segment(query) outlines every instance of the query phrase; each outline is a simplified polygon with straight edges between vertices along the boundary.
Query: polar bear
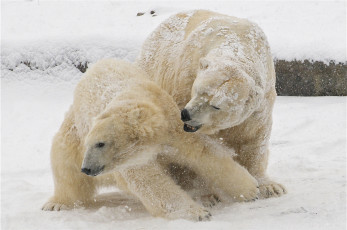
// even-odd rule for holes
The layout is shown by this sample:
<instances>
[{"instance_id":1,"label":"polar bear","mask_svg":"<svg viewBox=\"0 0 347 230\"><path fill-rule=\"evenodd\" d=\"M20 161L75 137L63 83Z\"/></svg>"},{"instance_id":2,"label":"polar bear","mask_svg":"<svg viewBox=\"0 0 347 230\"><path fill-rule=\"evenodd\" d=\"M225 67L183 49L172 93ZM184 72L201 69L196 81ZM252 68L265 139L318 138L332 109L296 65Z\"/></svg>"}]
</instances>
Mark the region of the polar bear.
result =
<instances>
[{"instance_id":1,"label":"polar bear","mask_svg":"<svg viewBox=\"0 0 347 230\"><path fill-rule=\"evenodd\" d=\"M151 79L156 82L173 97L181 110L181 117L184 122L184 130L188 132L200 132L222 140L226 146L234 148L237 154L235 159L249 171L259 182L261 197L279 196L287 192L281 184L271 181L266 174L269 152L269 144L272 122L272 111L276 96L275 83L275 73L273 61L267 40L262 30L254 23L247 20L203 10L175 14L161 24L146 40L136 61L139 66L147 72Z\"/></svg>"},{"instance_id":2,"label":"polar bear","mask_svg":"<svg viewBox=\"0 0 347 230\"><path fill-rule=\"evenodd\" d=\"M75 89L73 102L59 131L54 138L51 153L51 161L55 188L53 197L43 206L43 210L58 210L72 208L76 206L87 206L92 202L98 187L116 185L120 188L136 196L152 215L171 219L178 218L185 218L195 220L204 220L210 217L208 210L196 202L183 190L175 182L168 172L168 165L173 163L188 167L204 179L211 193L222 199L230 199L238 201L246 201L256 199L258 191L257 182L246 169L234 161L230 155L228 150L209 138L198 134L190 135L181 129L183 123L180 119L178 107L170 95L163 90L156 84L148 79L145 72L135 65L127 62L113 59L106 59L98 62L88 69Z\"/></svg>"}]
</instances>

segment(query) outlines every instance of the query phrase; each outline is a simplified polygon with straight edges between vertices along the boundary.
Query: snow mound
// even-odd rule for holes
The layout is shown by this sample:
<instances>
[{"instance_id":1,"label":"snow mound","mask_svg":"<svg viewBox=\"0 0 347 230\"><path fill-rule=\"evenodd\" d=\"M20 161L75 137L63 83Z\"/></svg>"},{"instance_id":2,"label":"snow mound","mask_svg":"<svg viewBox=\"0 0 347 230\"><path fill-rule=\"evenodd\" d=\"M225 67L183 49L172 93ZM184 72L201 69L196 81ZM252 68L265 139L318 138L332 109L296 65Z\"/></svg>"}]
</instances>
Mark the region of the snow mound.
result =
<instances>
[{"instance_id":1,"label":"snow mound","mask_svg":"<svg viewBox=\"0 0 347 230\"><path fill-rule=\"evenodd\" d=\"M170 16L178 12L200 8L248 19L257 23L264 31L269 41L272 52L275 58L289 60L295 59L300 60L307 59L328 62L332 60L338 62L346 62L345 5L344 1L318 2L295 2L291 1L279 2L235 2L205 1L198 4L194 1L178 1L173 8L168 2L153 2L149 3L138 1L77 2L73 1L7 1L2 1L2 22L1 61L2 69L22 71L22 63L32 69L48 69L60 65L77 66L92 63L99 59L107 57L118 57L133 61L137 55L145 38L162 22ZM145 12L143 16L136 16L138 12ZM9 73L5 72L1 77L8 77ZM156 13L150 14L153 9Z\"/></svg>"}]
</instances>

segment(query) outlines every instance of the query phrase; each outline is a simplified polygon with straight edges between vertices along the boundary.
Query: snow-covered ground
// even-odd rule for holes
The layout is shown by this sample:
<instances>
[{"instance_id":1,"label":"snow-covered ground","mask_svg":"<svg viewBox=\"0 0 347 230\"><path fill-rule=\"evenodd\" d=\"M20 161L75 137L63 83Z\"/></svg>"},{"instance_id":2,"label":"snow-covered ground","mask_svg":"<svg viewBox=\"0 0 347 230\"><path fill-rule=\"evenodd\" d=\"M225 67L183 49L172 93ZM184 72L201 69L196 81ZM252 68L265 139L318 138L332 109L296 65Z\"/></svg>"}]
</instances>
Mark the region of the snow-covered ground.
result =
<instances>
[{"instance_id":1,"label":"snow-covered ground","mask_svg":"<svg viewBox=\"0 0 347 230\"><path fill-rule=\"evenodd\" d=\"M72 100L72 94L75 82L65 81L52 83L40 80L25 81L2 81L2 207L2 229L113 229L260 229L268 229L280 227L282 229L345 229L346 225L346 97L278 97L274 112L274 124L271 143L271 154L268 172L273 178L287 186L289 192L284 197L257 201L250 203L237 203L230 205L218 205L212 209L213 218L211 222L197 223L182 220L170 221L150 216L139 202L129 197L110 191L115 193L107 195L112 203L104 204L101 199L94 209L80 209L71 211L47 212L39 210L44 203L53 193L53 183L50 169L49 154L52 137L57 130Z\"/></svg>"},{"instance_id":2,"label":"snow-covered ground","mask_svg":"<svg viewBox=\"0 0 347 230\"><path fill-rule=\"evenodd\" d=\"M114 190L107 190L108 194L100 196L95 208L56 212L45 212L40 210L41 206L53 194L53 183L50 168L49 152L53 135L57 131L72 100L72 92L82 73L72 65L81 62L92 62L105 57L116 57L134 61L145 37L161 22L170 15L182 10L202 8L251 19L259 24L267 35L275 57L288 60L306 58L324 61L329 60L346 61L346 38L345 3L340 1L324 2L307 2L285 1L281 2L183 1L167 2L119 1L88 2L64 1L20 1L2 1L1 22L1 177L1 225L2 229L149 229L265 229L275 228L288 229L346 229L346 97L278 97L275 107L269 174L288 188L289 193L283 197L229 205L220 204L212 209L213 218L211 222L196 223L183 220L170 221L150 216L139 202ZM146 12L144 16L136 17L137 12ZM155 10L157 16L152 17L149 10ZM31 70L28 66L25 61L30 62Z\"/></svg>"}]
</instances>

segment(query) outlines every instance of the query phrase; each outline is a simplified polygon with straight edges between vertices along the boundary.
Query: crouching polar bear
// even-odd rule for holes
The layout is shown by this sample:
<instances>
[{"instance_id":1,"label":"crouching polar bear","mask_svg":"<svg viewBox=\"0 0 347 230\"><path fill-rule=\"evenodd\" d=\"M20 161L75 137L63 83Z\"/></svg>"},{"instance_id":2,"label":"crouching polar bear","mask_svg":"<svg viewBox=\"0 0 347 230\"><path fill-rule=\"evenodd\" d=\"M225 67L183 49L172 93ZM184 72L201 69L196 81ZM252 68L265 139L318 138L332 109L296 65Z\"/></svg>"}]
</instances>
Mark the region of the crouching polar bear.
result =
<instances>
[{"instance_id":1,"label":"crouching polar bear","mask_svg":"<svg viewBox=\"0 0 347 230\"><path fill-rule=\"evenodd\" d=\"M280 196L286 192L284 186L270 180L266 174L269 152L269 144L272 122L272 111L276 96L274 66L269 46L265 36L261 29L255 24L247 20L202 10L175 14L164 22L146 39L136 63L147 72L151 79L156 82L172 96L181 110L181 118L185 122L184 130L188 132L200 132L222 140L226 146L234 148L237 155L235 159L242 165L258 180L262 197Z\"/></svg>"},{"instance_id":2,"label":"crouching polar bear","mask_svg":"<svg viewBox=\"0 0 347 230\"><path fill-rule=\"evenodd\" d=\"M189 168L206 181L208 191L222 199L231 199L239 201L245 201L255 199L258 193L257 182L248 172L245 168L234 162L228 151L210 139L197 134L191 135L183 131L178 108L172 97L153 82L149 80L144 71L132 64L122 61L109 59L100 61L92 66L82 78L75 90L73 103L66 115L63 123L59 131L54 138L51 153L51 160L54 182L54 194L43 207L44 210L56 210L72 208L76 206L85 206L91 203L98 187L115 185L139 198L148 211L153 215L169 218L186 218L196 220L208 219L210 215L207 209L197 203L170 178L168 167L172 162Z\"/></svg>"}]
</instances>

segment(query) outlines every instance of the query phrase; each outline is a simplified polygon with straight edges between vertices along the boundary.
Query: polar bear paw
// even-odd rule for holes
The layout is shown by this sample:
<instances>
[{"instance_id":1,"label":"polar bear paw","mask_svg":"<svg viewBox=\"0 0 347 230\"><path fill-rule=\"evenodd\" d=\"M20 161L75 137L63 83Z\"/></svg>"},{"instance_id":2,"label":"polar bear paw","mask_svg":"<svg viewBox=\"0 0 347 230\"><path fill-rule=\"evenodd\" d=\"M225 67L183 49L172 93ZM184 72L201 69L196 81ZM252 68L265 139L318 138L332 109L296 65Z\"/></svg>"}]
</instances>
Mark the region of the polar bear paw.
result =
<instances>
[{"instance_id":1,"label":"polar bear paw","mask_svg":"<svg viewBox=\"0 0 347 230\"><path fill-rule=\"evenodd\" d=\"M204 207L210 208L216 205L220 202L222 201L215 195L211 194L207 195L201 196L201 202Z\"/></svg>"},{"instance_id":2,"label":"polar bear paw","mask_svg":"<svg viewBox=\"0 0 347 230\"><path fill-rule=\"evenodd\" d=\"M240 202L248 202L257 200L259 195L259 190L258 181L253 177L249 174L245 174L245 176L243 177L237 178L238 180L231 181L233 182L229 184L229 193L227 193L228 196L232 198L233 201Z\"/></svg>"},{"instance_id":3,"label":"polar bear paw","mask_svg":"<svg viewBox=\"0 0 347 230\"><path fill-rule=\"evenodd\" d=\"M188 219L194 221L206 221L210 220L212 215L211 214L207 209L199 205L195 204L193 204L188 207L169 213L166 217L170 219L180 219L178 218Z\"/></svg>"},{"instance_id":4,"label":"polar bear paw","mask_svg":"<svg viewBox=\"0 0 347 230\"><path fill-rule=\"evenodd\" d=\"M271 181L264 181L266 182L259 183L260 197L260 198L264 199L272 197L279 197L287 193L287 192L286 188L282 185L278 183Z\"/></svg>"},{"instance_id":5,"label":"polar bear paw","mask_svg":"<svg viewBox=\"0 0 347 230\"><path fill-rule=\"evenodd\" d=\"M49 201L43 205L42 210L47 211L56 211L67 210L69 209L67 205L59 203Z\"/></svg>"},{"instance_id":6,"label":"polar bear paw","mask_svg":"<svg viewBox=\"0 0 347 230\"><path fill-rule=\"evenodd\" d=\"M249 202L257 200L259 197L259 188L256 186L248 188L246 188L248 189L241 192L240 190L239 195L233 196L233 200L239 202Z\"/></svg>"},{"instance_id":7,"label":"polar bear paw","mask_svg":"<svg viewBox=\"0 0 347 230\"><path fill-rule=\"evenodd\" d=\"M197 221L208 221L210 220L212 215L211 214L208 210L202 207L194 207L196 208L192 208L188 209L188 214L191 218L192 220Z\"/></svg>"}]
</instances>

